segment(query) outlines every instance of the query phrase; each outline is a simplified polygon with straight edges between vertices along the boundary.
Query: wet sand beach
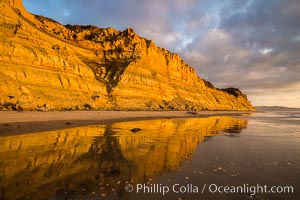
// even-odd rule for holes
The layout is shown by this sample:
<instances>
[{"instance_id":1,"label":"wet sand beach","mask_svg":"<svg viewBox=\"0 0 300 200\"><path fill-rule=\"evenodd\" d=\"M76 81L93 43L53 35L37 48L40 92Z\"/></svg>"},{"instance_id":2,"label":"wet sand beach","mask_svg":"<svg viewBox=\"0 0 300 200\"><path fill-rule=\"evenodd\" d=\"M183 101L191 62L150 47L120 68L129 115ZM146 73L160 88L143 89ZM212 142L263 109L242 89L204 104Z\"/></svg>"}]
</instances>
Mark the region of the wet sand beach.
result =
<instances>
[{"instance_id":1,"label":"wet sand beach","mask_svg":"<svg viewBox=\"0 0 300 200\"><path fill-rule=\"evenodd\" d=\"M228 115L232 116L245 115L252 113L253 112L235 111L204 111L200 112L172 111L61 111L39 112L32 111L26 112L16 112L12 111L10 112L0 112L0 135L6 135L37 132L42 131L56 130L66 128L99 124L115 123L116 122L129 121L144 120L148 119L171 118L203 117L217 115Z\"/></svg>"},{"instance_id":2,"label":"wet sand beach","mask_svg":"<svg viewBox=\"0 0 300 200\"><path fill-rule=\"evenodd\" d=\"M205 112L198 114L191 114L184 112L154 112L146 116L139 112L115 112L122 114L115 118L115 113L105 112L76 112L65 112L56 118L57 113L8 113L0 118L7 124L27 123L29 127L35 125L33 121L42 126L50 122L54 124L50 131L45 130L36 132L4 134L0 136L0 199L30 199L34 200L45 199L85 199L89 200L100 199L260 199L300 199L300 181L300 120L298 112L265 112L248 114L237 112ZM24 121L23 116L30 116ZM15 114L21 114L18 119ZM227 186L231 190L224 190Z\"/></svg>"}]
</instances>

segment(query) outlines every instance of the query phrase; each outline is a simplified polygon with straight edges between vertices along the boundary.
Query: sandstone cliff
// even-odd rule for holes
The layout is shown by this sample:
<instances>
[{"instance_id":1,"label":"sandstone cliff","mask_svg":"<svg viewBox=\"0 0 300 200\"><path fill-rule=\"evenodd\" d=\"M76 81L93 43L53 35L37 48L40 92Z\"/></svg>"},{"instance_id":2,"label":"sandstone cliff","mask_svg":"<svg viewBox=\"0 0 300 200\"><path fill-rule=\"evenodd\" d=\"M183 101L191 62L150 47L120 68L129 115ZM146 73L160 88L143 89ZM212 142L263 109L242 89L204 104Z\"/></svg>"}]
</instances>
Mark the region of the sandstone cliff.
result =
<instances>
[{"instance_id":1,"label":"sandstone cliff","mask_svg":"<svg viewBox=\"0 0 300 200\"><path fill-rule=\"evenodd\" d=\"M188 65L177 55L155 45L153 41L140 37L130 28L123 31L119 31L112 28L100 28L93 26L68 25L64 26L50 19L30 14L24 9L21 0L0 0L0 42L1 46L0 53L0 110L34 110L95 109L135 110L255 110L245 95L235 88L221 90L216 88L210 83L198 77L194 69Z\"/></svg>"}]
</instances>

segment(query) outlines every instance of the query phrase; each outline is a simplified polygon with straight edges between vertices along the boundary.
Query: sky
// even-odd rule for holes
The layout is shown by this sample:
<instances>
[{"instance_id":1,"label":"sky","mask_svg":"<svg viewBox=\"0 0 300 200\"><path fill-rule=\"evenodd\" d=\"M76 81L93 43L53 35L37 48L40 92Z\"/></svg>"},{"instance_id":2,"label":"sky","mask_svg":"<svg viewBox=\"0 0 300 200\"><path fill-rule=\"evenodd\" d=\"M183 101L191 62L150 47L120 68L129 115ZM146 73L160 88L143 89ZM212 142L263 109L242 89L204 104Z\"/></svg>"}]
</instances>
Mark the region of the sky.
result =
<instances>
[{"instance_id":1,"label":"sky","mask_svg":"<svg viewBox=\"0 0 300 200\"><path fill-rule=\"evenodd\" d=\"M49 17L63 24L69 24L96 25L100 27L112 27L121 30L131 27L141 36L153 40L159 46L179 54L185 62L195 68L199 76L213 83L215 87L223 88L230 87L237 87L247 94L249 100L256 106L266 105L271 106L277 106L300 107L300 0L187 0L66 0L23 0L24 5L30 12Z\"/></svg>"}]
</instances>

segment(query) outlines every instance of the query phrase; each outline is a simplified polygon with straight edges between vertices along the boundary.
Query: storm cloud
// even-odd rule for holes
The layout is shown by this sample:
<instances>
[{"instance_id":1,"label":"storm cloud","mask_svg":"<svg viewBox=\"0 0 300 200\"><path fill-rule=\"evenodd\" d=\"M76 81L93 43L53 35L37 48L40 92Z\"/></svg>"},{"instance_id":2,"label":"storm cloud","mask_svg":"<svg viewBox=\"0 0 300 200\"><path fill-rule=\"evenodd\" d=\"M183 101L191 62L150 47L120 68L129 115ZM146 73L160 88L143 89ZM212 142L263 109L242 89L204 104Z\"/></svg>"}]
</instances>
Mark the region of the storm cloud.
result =
<instances>
[{"instance_id":1,"label":"storm cloud","mask_svg":"<svg viewBox=\"0 0 300 200\"><path fill-rule=\"evenodd\" d=\"M52 18L63 24L93 24L102 27L112 27L122 30L131 27L142 36L154 40L157 45L168 49L181 55L186 62L195 68L200 76L212 82L217 87L238 87L248 94L249 99L256 105L279 105L295 107L300 107L300 2L296 0L288 0L284 1L278 0L267 1L255 0L200 0L180 0L176 1L170 0L153 0L149 1L129 0L113 0L109 1L101 0L75 0L71 1L63 0L24 0L25 7L31 12Z\"/></svg>"}]
</instances>

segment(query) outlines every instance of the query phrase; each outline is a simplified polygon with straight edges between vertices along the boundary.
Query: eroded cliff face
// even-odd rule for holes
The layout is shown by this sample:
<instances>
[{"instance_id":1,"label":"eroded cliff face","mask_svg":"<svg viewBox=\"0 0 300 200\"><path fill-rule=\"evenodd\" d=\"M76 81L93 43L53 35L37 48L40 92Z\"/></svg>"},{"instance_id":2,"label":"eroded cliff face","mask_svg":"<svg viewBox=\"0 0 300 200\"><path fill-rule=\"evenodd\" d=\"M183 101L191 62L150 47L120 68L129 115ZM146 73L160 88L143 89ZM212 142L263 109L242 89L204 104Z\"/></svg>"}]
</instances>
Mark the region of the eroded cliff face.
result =
<instances>
[{"instance_id":1,"label":"eroded cliff face","mask_svg":"<svg viewBox=\"0 0 300 200\"><path fill-rule=\"evenodd\" d=\"M255 110L246 96L237 89L222 90L215 88L208 82L198 77L194 69L186 64L179 56L155 45L153 41L140 37L130 28L123 31L119 31L112 28L100 28L93 26L68 25L64 26L50 19L40 16L36 16L29 13L24 9L21 0L1 0L0 37L1 48L0 53L0 109L5 110L9 109L22 110L38 109L36 110L91 109L146 110Z\"/></svg>"}]
</instances>

